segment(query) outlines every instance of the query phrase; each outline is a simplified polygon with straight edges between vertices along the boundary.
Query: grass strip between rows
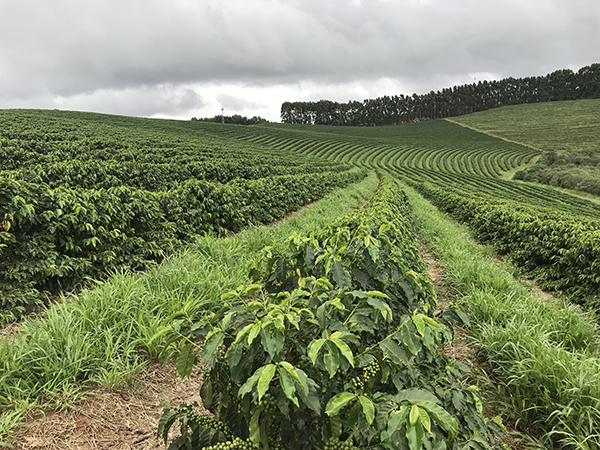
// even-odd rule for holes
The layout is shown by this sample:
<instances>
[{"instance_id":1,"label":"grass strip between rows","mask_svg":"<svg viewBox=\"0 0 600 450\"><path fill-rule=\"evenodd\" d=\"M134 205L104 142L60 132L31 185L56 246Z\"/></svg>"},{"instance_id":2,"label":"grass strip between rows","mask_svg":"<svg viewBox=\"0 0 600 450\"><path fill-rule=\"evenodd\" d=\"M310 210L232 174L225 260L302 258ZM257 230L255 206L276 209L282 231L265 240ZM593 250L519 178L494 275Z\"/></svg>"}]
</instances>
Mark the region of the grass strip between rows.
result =
<instances>
[{"instance_id":1,"label":"grass strip between rows","mask_svg":"<svg viewBox=\"0 0 600 450\"><path fill-rule=\"evenodd\" d=\"M38 318L30 318L21 322L18 333L0 344L0 440L21 422L27 411L39 406L64 407L83 396L85 388L97 383L107 388L125 384L146 367L148 358L156 357L158 349L148 344L163 320L183 307L200 312L212 307L222 293L249 281L245 265L258 255L261 249L276 240L282 241L294 231L308 233L347 213L373 194L377 185L376 175L372 172L364 181L346 188L334 191L316 204L274 227L254 227L225 240L209 236L200 237L190 249L167 260L158 267L142 275L124 273L116 274L92 290L82 292L68 301L64 298Z\"/></svg>"},{"instance_id":2,"label":"grass strip between rows","mask_svg":"<svg viewBox=\"0 0 600 450\"><path fill-rule=\"evenodd\" d=\"M470 334L491 368L514 398L525 423L541 430L543 445L582 449L600 449L600 367L598 327L593 318L578 311L574 306L559 302L544 302L536 297L497 262L485 255L485 250L473 243L467 230L446 217L412 189L406 188L413 210L414 219L422 237L437 256L445 272L446 281L455 293L459 304L471 318Z\"/></svg>"}]
</instances>

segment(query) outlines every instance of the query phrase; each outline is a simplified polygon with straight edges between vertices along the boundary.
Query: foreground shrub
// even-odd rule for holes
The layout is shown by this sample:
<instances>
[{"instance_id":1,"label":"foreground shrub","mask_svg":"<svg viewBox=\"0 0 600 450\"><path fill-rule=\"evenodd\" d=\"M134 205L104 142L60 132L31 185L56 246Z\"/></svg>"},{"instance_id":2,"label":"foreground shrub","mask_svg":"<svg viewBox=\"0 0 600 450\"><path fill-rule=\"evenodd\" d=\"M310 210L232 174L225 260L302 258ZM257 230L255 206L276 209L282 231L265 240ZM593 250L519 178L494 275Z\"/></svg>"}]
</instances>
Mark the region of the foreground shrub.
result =
<instances>
[{"instance_id":1,"label":"foreground shrub","mask_svg":"<svg viewBox=\"0 0 600 450\"><path fill-rule=\"evenodd\" d=\"M157 334L156 339L166 338L163 360L174 357L179 374L187 377L200 360L206 369L202 393L203 404L214 416L199 416L188 404L164 412L158 430L166 442L174 422L179 418L181 435L172 442L170 448L340 449L358 447L402 449L489 448L502 431L501 424L484 419L477 390L458 381L466 367L439 353L439 346L453 339L449 319L462 320L465 315L454 309L434 318L435 297L412 233L406 200L393 181L383 176L377 195L364 209L330 225L317 236L307 238L296 235L289 239L290 252L285 256L268 247L251 270L257 283L223 295L223 307L197 322L188 319L185 309Z\"/></svg>"}]
</instances>

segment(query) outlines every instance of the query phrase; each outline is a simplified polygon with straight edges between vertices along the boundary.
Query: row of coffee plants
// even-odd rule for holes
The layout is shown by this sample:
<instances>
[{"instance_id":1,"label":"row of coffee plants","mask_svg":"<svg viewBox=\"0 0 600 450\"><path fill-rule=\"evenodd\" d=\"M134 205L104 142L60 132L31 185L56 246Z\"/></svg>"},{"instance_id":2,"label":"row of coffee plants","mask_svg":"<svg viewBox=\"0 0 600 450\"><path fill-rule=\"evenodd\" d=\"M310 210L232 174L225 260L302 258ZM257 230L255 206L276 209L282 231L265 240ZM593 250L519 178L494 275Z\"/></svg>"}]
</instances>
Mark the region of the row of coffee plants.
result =
<instances>
[{"instance_id":1,"label":"row of coffee plants","mask_svg":"<svg viewBox=\"0 0 600 450\"><path fill-rule=\"evenodd\" d=\"M543 288L562 293L581 303L586 303L596 309L600 307L600 248L598 244L600 237L600 227L596 220L561 213L551 210L536 209L509 200L491 199L466 195L464 191L448 187L442 188L426 183L417 187L423 194L441 209L469 225L481 242L493 244L500 253L509 255L515 263L533 278L537 280Z\"/></svg>"},{"instance_id":2,"label":"row of coffee plants","mask_svg":"<svg viewBox=\"0 0 600 450\"><path fill-rule=\"evenodd\" d=\"M8 178L35 183L45 183L52 187L63 187L93 189L127 186L153 191L164 191L191 179L211 181L221 183L227 183L237 178L246 179L256 179L275 176L315 173L326 171L339 172L349 170L350 166L343 164L333 165L327 162L313 161L309 163L298 161L294 164L274 158L262 157L256 160L244 157L231 160L213 159L202 161L182 161L178 158L170 158L168 163L142 163L135 161L102 161L94 162L78 160L44 164L38 164L16 170L8 170L0 171L0 178Z\"/></svg>"},{"instance_id":3,"label":"row of coffee plants","mask_svg":"<svg viewBox=\"0 0 600 450\"><path fill-rule=\"evenodd\" d=\"M334 189L357 181L365 177L365 171L356 169L343 172L325 172L302 175L289 175L253 180L237 180L224 184L191 179L168 191L152 192L124 186L107 189L83 189L51 188L46 184L33 184L0 177L0 289L5 318L15 317L36 306L37 290L71 289L87 277L102 277L107 272L119 268L140 269L199 234L234 232L248 225L270 222L319 198Z\"/></svg>"},{"instance_id":4,"label":"row of coffee plants","mask_svg":"<svg viewBox=\"0 0 600 450\"><path fill-rule=\"evenodd\" d=\"M273 449L350 449L354 448L391 449L488 449L504 433L500 422L484 419L478 390L460 383L465 367L438 351L453 340L451 321L464 323L465 315L453 308L435 315L436 298L413 234L406 197L392 178L382 174L379 188L373 199L363 208L333 223L312 237L291 236L288 253L280 254L269 246L250 268L256 283L222 295L223 307L194 322L185 311L171 318L153 339L164 342L163 361L173 357L180 376L189 376L200 362L205 370L201 396L212 416L199 416L188 404L164 411L157 430L166 442L178 418L181 435L171 442L170 449L235 449L250 448Z\"/></svg>"}]
</instances>

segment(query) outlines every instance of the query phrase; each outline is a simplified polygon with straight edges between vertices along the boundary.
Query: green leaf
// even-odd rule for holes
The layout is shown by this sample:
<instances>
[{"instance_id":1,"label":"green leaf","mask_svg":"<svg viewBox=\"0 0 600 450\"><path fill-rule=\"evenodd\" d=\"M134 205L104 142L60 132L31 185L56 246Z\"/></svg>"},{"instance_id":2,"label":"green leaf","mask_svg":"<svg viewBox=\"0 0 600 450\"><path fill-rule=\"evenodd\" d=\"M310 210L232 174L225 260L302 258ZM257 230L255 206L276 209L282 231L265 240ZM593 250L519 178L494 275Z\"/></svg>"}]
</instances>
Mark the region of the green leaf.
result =
<instances>
[{"instance_id":1,"label":"green leaf","mask_svg":"<svg viewBox=\"0 0 600 450\"><path fill-rule=\"evenodd\" d=\"M238 392L238 397L242 398L253 389L253 388L257 383L259 378L262 374L265 369L265 366L262 366L254 372L254 373L240 388Z\"/></svg>"},{"instance_id":2,"label":"green leaf","mask_svg":"<svg viewBox=\"0 0 600 450\"><path fill-rule=\"evenodd\" d=\"M370 245L372 246L368 246L367 249L371 258L374 262L376 262L380 259L379 256L379 248L374 245Z\"/></svg>"},{"instance_id":3,"label":"green leaf","mask_svg":"<svg viewBox=\"0 0 600 450\"><path fill-rule=\"evenodd\" d=\"M265 368L258 380L258 384L257 388L259 401L260 401L269 388L270 383L275 374L276 366L273 364L268 364Z\"/></svg>"},{"instance_id":4,"label":"green leaf","mask_svg":"<svg viewBox=\"0 0 600 450\"><path fill-rule=\"evenodd\" d=\"M438 425L445 430L450 433L452 437L456 437L458 434L458 426L456 420L444 409L440 406L434 403L426 401L422 401L418 403L419 407L423 408L430 414Z\"/></svg>"},{"instance_id":5,"label":"green leaf","mask_svg":"<svg viewBox=\"0 0 600 450\"><path fill-rule=\"evenodd\" d=\"M360 415L362 408L360 404L358 404L350 410L350 412L348 416L347 425L349 429L354 430L357 423L358 423Z\"/></svg>"},{"instance_id":6,"label":"green leaf","mask_svg":"<svg viewBox=\"0 0 600 450\"><path fill-rule=\"evenodd\" d=\"M275 275L276 275L278 281L283 281L286 279L287 273L287 268L286 259L284 258L279 258L276 263Z\"/></svg>"},{"instance_id":7,"label":"green leaf","mask_svg":"<svg viewBox=\"0 0 600 450\"><path fill-rule=\"evenodd\" d=\"M331 436L335 438L339 438L342 432L342 423L339 417L340 416L329 417L329 425L331 433Z\"/></svg>"},{"instance_id":8,"label":"green leaf","mask_svg":"<svg viewBox=\"0 0 600 450\"><path fill-rule=\"evenodd\" d=\"M323 359L326 369L332 379L335 374L340 366L339 352L338 348L330 341L327 342L328 353L323 355Z\"/></svg>"},{"instance_id":9,"label":"green leaf","mask_svg":"<svg viewBox=\"0 0 600 450\"><path fill-rule=\"evenodd\" d=\"M274 331L275 336L271 335L271 330L265 329L260 330L261 338L261 343L264 349L268 352L272 359L276 359L277 354L282 350L284 342L283 334L280 330L276 329Z\"/></svg>"},{"instance_id":10,"label":"green leaf","mask_svg":"<svg viewBox=\"0 0 600 450\"><path fill-rule=\"evenodd\" d=\"M258 449L260 442L260 430L259 421L260 415L262 411L262 407L255 412L253 414L250 421L249 428L249 438L255 445Z\"/></svg>"},{"instance_id":11,"label":"green leaf","mask_svg":"<svg viewBox=\"0 0 600 450\"><path fill-rule=\"evenodd\" d=\"M419 408L420 419L419 419L422 425L426 431L431 432L431 420L426 410L422 408Z\"/></svg>"},{"instance_id":12,"label":"green leaf","mask_svg":"<svg viewBox=\"0 0 600 450\"><path fill-rule=\"evenodd\" d=\"M226 358L229 366L232 370L237 366L240 361L243 354L244 346L238 343L233 343L228 349L226 354Z\"/></svg>"},{"instance_id":13,"label":"green leaf","mask_svg":"<svg viewBox=\"0 0 600 450\"><path fill-rule=\"evenodd\" d=\"M235 311L230 311L230 312L226 314L222 321L221 327L224 331L235 313Z\"/></svg>"},{"instance_id":14,"label":"green leaf","mask_svg":"<svg viewBox=\"0 0 600 450\"><path fill-rule=\"evenodd\" d=\"M402 326L400 333L402 343L407 346L408 349L412 355L417 355L421 349L422 345L421 338L414 334L414 331L410 330L413 326L404 325L406 326Z\"/></svg>"},{"instance_id":15,"label":"green leaf","mask_svg":"<svg viewBox=\"0 0 600 450\"><path fill-rule=\"evenodd\" d=\"M367 294L368 296L373 297L389 299L391 298L386 294L379 291L368 291Z\"/></svg>"},{"instance_id":16,"label":"green leaf","mask_svg":"<svg viewBox=\"0 0 600 450\"><path fill-rule=\"evenodd\" d=\"M202 403L205 408L210 410L211 405L212 407L213 393L213 383L211 377L206 377L200 389L200 395L202 399Z\"/></svg>"},{"instance_id":17,"label":"green leaf","mask_svg":"<svg viewBox=\"0 0 600 450\"><path fill-rule=\"evenodd\" d=\"M424 335L425 324L424 323L424 317L426 317L422 314L416 314L412 316L412 318L413 322L419 334L422 336Z\"/></svg>"},{"instance_id":18,"label":"green leaf","mask_svg":"<svg viewBox=\"0 0 600 450\"><path fill-rule=\"evenodd\" d=\"M389 222L385 222L381 224L379 230L379 235L381 235L387 232L391 227L390 223Z\"/></svg>"},{"instance_id":19,"label":"green leaf","mask_svg":"<svg viewBox=\"0 0 600 450\"><path fill-rule=\"evenodd\" d=\"M409 416L409 424L412 428L418 421L420 416L419 412L419 408L417 405L413 405L411 408Z\"/></svg>"},{"instance_id":20,"label":"green leaf","mask_svg":"<svg viewBox=\"0 0 600 450\"><path fill-rule=\"evenodd\" d=\"M336 395L330 399L327 405L325 413L330 416L336 415L343 407L356 397L356 395L352 393L344 392Z\"/></svg>"},{"instance_id":21,"label":"green leaf","mask_svg":"<svg viewBox=\"0 0 600 450\"><path fill-rule=\"evenodd\" d=\"M351 287L351 282L348 273L344 269L342 264L338 261L334 261L331 268L331 272L333 280L335 281L338 287Z\"/></svg>"},{"instance_id":22,"label":"green leaf","mask_svg":"<svg viewBox=\"0 0 600 450\"><path fill-rule=\"evenodd\" d=\"M378 299L372 297L368 297L366 302L374 308L380 311L384 319L389 320L393 319L392 318L392 312L388 304Z\"/></svg>"},{"instance_id":23,"label":"green leaf","mask_svg":"<svg viewBox=\"0 0 600 450\"><path fill-rule=\"evenodd\" d=\"M220 298L223 301L228 299L239 295L236 291L230 291L232 292L228 292L221 295Z\"/></svg>"},{"instance_id":24,"label":"green leaf","mask_svg":"<svg viewBox=\"0 0 600 450\"><path fill-rule=\"evenodd\" d=\"M387 339L379 343L379 346L383 352L384 356L392 360L392 362L398 365L403 365L409 360L404 349L394 341Z\"/></svg>"},{"instance_id":25,"label":"green leaf","mask_svg":"<svg viewBox=\"0 0 600 450\"><path fill-rule=\"evenodd\" d=\"M247 345L250 346L255 338L256 338L261 330L261 325L259 324L253 324L250 329L248 334Z\"/></svg>"},{"instance_id":26,"label":"green leaf","mask_svg":"<svg viewBox=\"0 0 600 450\"><path fill-rule=\"evenodd\" d=\"M277 369L279 376L279 380L283 391L288 399L289 399L298 407L299 405L297 397L294 395L296 388L294 381L294 377L283 367L279 366Z\"/></svg>"},{"instance_id":27,"label":"green leaf","mask_svg":"<svg viewBox=\"0 0 600 450\"><path fill-rule=\"evenodd\" d=\"M176 421L180 414L177 410L173 411L165 410L159 420L158 427L158 437L162 436L165 446L167 443L168 437L168 433L172 425Z\"/></svg>"},{"instance_id":28,"label":"green leaf","mask_svg":"<svg viewBox=\"0 0 600 450\"><path fill-rule=\"evenodd\" d=\"M311 379L307 377L305 373L299 369L295 369L302 381L300 382L301 390L297 391L301 398L304 403L311 409L320 415L321 411L321 407L319 395L320 390L318 385Z\"/></svg>"},{"instance_id":29,"label":"green leaf","mask_svg":"<svg viewBox=\"0 0 600 450\"><path fill-rule=\"evenodd\" d=\"M424 432L423 427L419 421L413 426L408 427L406 432L406 436L408 441L409 447L410 450L422 450L422 441L424 436Z\"/></svg>"},{"instance_id":30,"label":"green leaf","mask_svg":"<svg viewBox=\"0 0 600 450\"><path fill-rule=\"evenodd\" d=\"M295 369L295 372L300 381L299 382L301 390L302 394L308 397L309 393L309 379L305 372L300 369Z\"/></svg>"},{"instance_id":31,"label":"green leaf","mask_svg":"<svg viewBox=\"0 0 600 450\"><path fill-rule=\"evenodd\" d=\"M372 424L375 417L375 410L374 405L371 400L366 397L362 395L358 397L358 398L368 423L369 423L370 426Z\"/></svg>"},{"instance_id":32,"label":"green leaf","mask_svg":"<svg viewBox=\"0 0 600 450\"><path fill-rule=\"evenodd\" d=\"M282 367L300 383L302 383L302 382L296 370L290 363L286 361L283 361L277 364Z\"/></svg>"},{"instance_id":33,"label":"green leaf","mask_svg":"<svg viewBox=\"0 0 600 450\"><path fill-rule=\"evenodd\" d=\"M190 376L194 366L196 364L197 360L196 354L193 349L193 344L189 343L184 346L179 353L175 361L176 368L178 373L182 378Z\"/></svg>"},{"instance_id":34,"label":"green leaf","mask_svg":"<svg viewBox=\"0 0 600 450\"><path fill-rule=\"evenodd\" d=\"M415 403L426 402L439 403L439 399L435 395L428 391L419 389L413 389L400 390L393 399L398 403L404 401L408 401L414 404Z\"/></svg>"},{"instance_id":35,"label":"green leaf","mask_svg":"<svg viewBox=\"0 0 600 450\"><path fill-rule=\"evenodd\" d=\"M319 339L317 340L312 342L309 349L309 356L314 365L316 361L319 351L323 345L326 341L325 339Z\"/></svg>"},{"instance_id":36,"label":"green leaf","mask_svg":"<svg viewBox=\"0 0 600 450\"><path fill-rule=\"evenodd\" d=\"M222 345L224 338L224 332L217 332L211 337L205 345L203 351L202 362L206 364L210 364L213 360L215 356L219 346Z\"/></svg>"},{"instance_id":37,"label":"green leaf","mask_svg":"<svg viewBox=\"0 0 600 450\"><path fill-rule=\"evenodd\" d=\"M340 339L336 338L330 337L330 341L334 343L339 349L342 354L350 364L353 368L354 366L354 359L352 351L348 345Z\"/></svg>"},{"instance_id":38,"label":"green leaf","mask_svg":"<svg viewBox=\"0 0 600 450\"><path fill-rule=\"evenodd\" d=\"M441 328L440 324L433 319L433 318L426 316L424 316L423 319L425 322L435 328Z\"/></svg>"}]
</instances>

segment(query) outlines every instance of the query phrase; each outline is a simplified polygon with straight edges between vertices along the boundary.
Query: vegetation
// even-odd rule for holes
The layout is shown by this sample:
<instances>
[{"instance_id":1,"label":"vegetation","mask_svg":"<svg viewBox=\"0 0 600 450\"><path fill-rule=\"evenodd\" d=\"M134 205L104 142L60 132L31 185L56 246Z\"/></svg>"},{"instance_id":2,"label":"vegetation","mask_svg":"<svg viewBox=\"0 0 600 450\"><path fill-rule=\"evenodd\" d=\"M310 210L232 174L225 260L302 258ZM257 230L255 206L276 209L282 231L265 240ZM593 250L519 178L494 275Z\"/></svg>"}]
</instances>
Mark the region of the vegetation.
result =
<instances>
[{"instance_id":1,"label":"vegetation","mask_svg":"<svg viewBox=\"0 0 600 450\"><path fill-rule=\"evenodd\" d=\"M177 418L182 432L173 445L197 442L216 448L253 447L278 448L278 436L293 445L316 448L490 448L501 426L482 417L478 393L459 382L464 368L438 353L438 345L452 341L451 323L468 321L457 308L435 314L435 299L416 248L406 200L393 178L402 180L435 204L437 211L407 187L420 230L442 258L452 287L470 318L470 330L500 387L521 409L522 423L539 430L544 445L595 450L599 447L597 326L573 307L538 302L508 274L480 256L462 232L439 218L444 210L470 226L474 236L511 257L518 270L577 303L599 307L598 255L600 203L542 185L503 179L504 175L538 158L547 162L552 155L536 149L534 138L548 135L542 125L521 127L522 136L507 133L515 122L505 116L506 130L479 124L488 135L440 119L389 127L339 127L320 125L260 124L243 128L207 122L149 120L55 111L3 111L0 141L0 269L2 300L16 316L35 302L38 290L76 286L112 269L125 272L49 309L43 322L28 317L12 340L0 347L0 427L13 428L24 412L38 404L63 404L81 395L83 383L120 384L141 369L149 358L175 356L176 367L185 375L201 359L210 366L202 396L215 418L200 418L186 405L166 412L159 428L166 442ZM347 215L348 202L337 199L311 209L316 214L273 229L253 227L358 180L374 169L382 175L379 193L363 210ZM596 124L577 128L564 113L565 132L557 121L547 142L572 142L573 153L555 152L556 159L581 158ZM552 102L556 106L591 111L594 101ZM360 182L358 192L374 191L375 181L373 175ZM545 104L499 109L498 114L515 114ZM130 275L128 270L151 267L146 275ZM216 237L244 229L225 240ZM165 256L184 247L180 257ZM252 279L244 272L252 260ZM164 258L160 269L151 266Z\"/></svg>"},{"instance_id":2,"label":"vegetation","mask_svg":"<svg viewBox=\"0 0 600 450\"><path fill-rule=\"evenodd\" d=\"M137 373L145 368L149 358L157 358L161 348L161 341L152 338L165 319L186 305L189 317L201 317L205 311L218 307L220 293L250 282L245 266L260 254L261 250L276 240L281 241L294 232L308 233L343 215L373 194L377 184L376 176L372 173L368 178L343 190L337 190L314 205L275 227L253 227L226 239L203 235L184 253L168 257L161 265L141 275L122 273L114 275L91 290L85 290L67 300L63 298L39 317L27 317L19 325L18 333L0 342L0 409L2 413L0 424L0 441L21 421L25 413L35 407L48 406L63 407L73 404L91 385L98 384L108 387L125 385Z\"/></svg>"},{"instance_id":3,"label":"vegetation","mask_svg":"<svg viewBox=\"0 0 600 450\"><path fill-rule=\"evenodd\" d=\"M519 418L518 428L540 437L542 444L548 448L600 449L600 341L598 325L592 316L583 314L570 304L562 302L541 301L514 279L511 271L486 256L482 248L471 242L471 236L466 229L451 221L425 201L417 192L407 189L417 225L421 235L438 257L445 270L445 282L453 293L453 297L471 318L469 329L480 358L492 372L493 380L503 398L511 399L518 410Z\"/></svg>"},{"instance_id":4,"label":"vegetation","mask_svg":"<svg viewBox=\"0 0 600 450\"><path fill-rule=\"evenodd\" d=\"M365 208L335 222L313 236L305 237L295 234L289 240L291 254L281 254L268 247L252 268L256 283L222 295L225 306L199 321L190 320L186 311L173 317L174 325L159 330L157 337L169 336L163 358L173 355L180 375L188 377L200 358L208 367L201 392L204 406L215 415L209 420L197 416L188 404L165 412L158 429L168 442L168 432L177 418L181 421L181 435L171 443L171 448L254 448L272 449L343 448L489 448L503 432L500 424L483 418L478 391L459 382L464 367L438 351L441 342L452 342L452 329L447 318L460 319L461 313L453 309L434 318L436 300L414 237L404 194L392 178L382 175L379 190Z\"/></svg>"},{"instance_id":5,"label":"vegetation","mask_svg":"<svg viewBox=\"0 0 600 450\"><path fill-rule=\"evenodd\" d=\"M516 173L514 179L546 184L600 195L600 144L598 140L600 133L600 124L597 119L600 114L600 100L583 100L519 106L503 108L461 117L458 121L463 124L491 133L536 147L544 152L542 158L534 165Z\"/></svg>"},{"instance_id":6,"label":"vegetation","mask_svg":"<svg viewBox=\"0 0 600 450\"><path fill-rule=\"evenodd\" d=\"M509 254L517 265L546 288L563 293L579 303L598 307L599 283L596 266L598 258L597 252L599 204L542 186L518 183L501 179L502 173L538 155L535 149L473 131L445 121L438 120L400 126L371 128L314 126L301 128L285 126L252 129L245 133L252 142L261 142L281 150L295 148L303 155L315 155L335 161L351 162L371 168L386 169L416 188L439 207L473 226L481 240L493 243L500 252Z\"/></svg>"},{"instance_id":7,"label":"vegetation","mask_svg":"<svg viewBox=\"0 0 600 450\"><path fill-rule=\"evenodd\" d=\"M421 192L446 212L469 225L480 242L491 244L502 254L508 254L514 263L520 266L527 275L540 283L541 287L551 291L560 292L595 309L600 309L600 279L597 266L600 259L600 226L597 220L590 219L564 213L560 214L556 210L526 206L514 201L485 198L466 197L460 189L434 187L429 184L424 184L418 187Z\"/></svg>"},{"instance_id":8,"label":"vegetation","mask_svg":"<svg viewBox=\"0 0 600 450\"><path fill-rule=\"evenodd\" d=\"M0 290L5 322L39 306L39 290L54 292L75 287L87 277L100 278L108 271L124 268L134 270L143 269L191 240L198 234L236 232L252 224L271 222L339 187L358 181L366 172L343 165L331 166L315 159L268 152L258 146L224 140L213 135L212 127L173 121L161 123L162 131L145 132L144 127L156 122L151 120L114 117L80 113L13 111L0 112L0 155L0 204L0 257L3 263L0 269ZM247 167L252 161L259 163L254 167Z\"/></svg>"},{"instance_id":9,"label":"vegetation","mask_svg":"<svg viewBox=\"0 0 600 450\"><path fill-rule=\"evenodd\" d=\"M600 63L580 68L576 73L568 69L558 70L545 76L518 78L508 78L496 81L486 81L447 88L440 91L419 95L406 96L402 95L342 103L323 100L316 102L284 102L281 108L281 119L283 123L349 126L375 126L390 125L456 116L497 108L501 106L567 100L591 99L600 98Z\"/></svg>"}]
</instances>

